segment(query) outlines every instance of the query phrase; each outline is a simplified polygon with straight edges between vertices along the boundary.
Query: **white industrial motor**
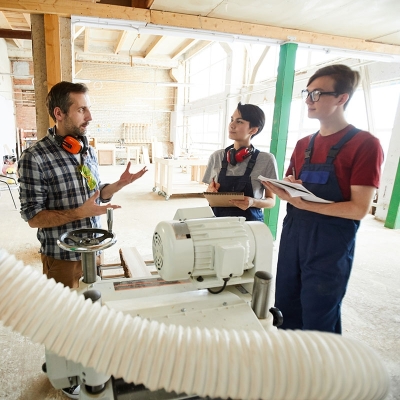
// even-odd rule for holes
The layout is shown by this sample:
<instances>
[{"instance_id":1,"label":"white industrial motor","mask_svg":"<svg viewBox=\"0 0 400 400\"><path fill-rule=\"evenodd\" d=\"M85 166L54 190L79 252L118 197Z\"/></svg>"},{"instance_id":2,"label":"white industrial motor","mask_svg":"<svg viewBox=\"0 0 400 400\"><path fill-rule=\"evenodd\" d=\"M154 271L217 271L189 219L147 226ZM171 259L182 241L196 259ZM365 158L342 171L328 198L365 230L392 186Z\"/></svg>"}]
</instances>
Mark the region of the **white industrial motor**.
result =
<instances>
[{"instance_id":1,"label":"white industrial motor","mask_svg":"<svg viewBox=\"0 0 400 400\"><path fill-rule=\"evenodd\" d=\"M153 255L155 265L161 277L166 281L181 280L191 278L198 287L211 287L220 285L224 281L229 279L229 284L244 283L252 282L255 271L262 270L271 273L273 242L272 236L267 226L261 222L246 222L244 217L208 217L182 220L163 221L157 225L153 236Z\"/></svg>"}]
</instances>

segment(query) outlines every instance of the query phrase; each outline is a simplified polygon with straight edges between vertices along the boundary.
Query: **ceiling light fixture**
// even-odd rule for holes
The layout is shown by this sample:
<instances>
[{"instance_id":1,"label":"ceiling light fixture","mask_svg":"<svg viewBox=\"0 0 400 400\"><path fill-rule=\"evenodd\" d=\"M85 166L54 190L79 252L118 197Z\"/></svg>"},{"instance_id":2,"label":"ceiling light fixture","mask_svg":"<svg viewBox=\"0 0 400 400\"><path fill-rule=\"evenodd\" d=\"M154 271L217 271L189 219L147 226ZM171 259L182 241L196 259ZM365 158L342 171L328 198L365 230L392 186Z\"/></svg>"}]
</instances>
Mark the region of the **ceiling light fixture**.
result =
<instances>
[{"instance_id":1,"label":"ceiling light fixture","mask_svg":"<svg viewBox=\"0 0 400 400\"><path fill-rule=\"evenodd\" d=\"M284 45L287 41L254 36L223 33L207 30L158 25L149 23L142 21L132 21L116 19L95 18L91 17L71 16L71 21L72 25L87 26L98 28L134 31L140 34L144 34L164 36L173 36L197 39L201 40L225 42L228 43L243 43L269 45ZM288 43L297 43L299 48L329 52L340 55L344 55L349 58L357 58L377 61L396 62L400 62L400 56L392 54L369 52L331 47L314 45L307 43L296 42L295 37L289 37L290 41Z\"/></svg>"},{"instance_id":2,"label":"ceiling light fixture","mask_svg":"<svg viewBox=\"0 0 400 400\"><path fill-rule=\"evenodd\" d=\"M89 17L75 16L71 16L71 22L72 26L76 25L81 26L86 26L101 29L121 30L132 31L139 33L139 28L146 25L146 22L138 21L134 21L115 19L110 19Z\"/></svg>"},{"instance_id":3,"label":"ceiling light fixture","mask_svg":"<svg viewBox=\"0 0 400 400\"><path fill-rule=\"evenodd\" d=\"M354 58L358 58L363 60L367 60L389 62L400 62L400 56L393 55L389 54L376 53L360 51L354 51L345 49L329 47L329 48L323 47L325 48L317 47L310 47L315 51L321 51L321 50L327 54L333 55L337 55L343 57Z\"/></svg>"},{"instance_id":4,"label":"ceiling light fixture","mask_svg":"<svg viewBox=\"0 0 400 400\"><path fill-rule=\"evenodd\" d=\"M195 86L194 84L179 82L158 82L157 81L156 86L173 87L190 87Z\"/></svg>"}]
</instances>

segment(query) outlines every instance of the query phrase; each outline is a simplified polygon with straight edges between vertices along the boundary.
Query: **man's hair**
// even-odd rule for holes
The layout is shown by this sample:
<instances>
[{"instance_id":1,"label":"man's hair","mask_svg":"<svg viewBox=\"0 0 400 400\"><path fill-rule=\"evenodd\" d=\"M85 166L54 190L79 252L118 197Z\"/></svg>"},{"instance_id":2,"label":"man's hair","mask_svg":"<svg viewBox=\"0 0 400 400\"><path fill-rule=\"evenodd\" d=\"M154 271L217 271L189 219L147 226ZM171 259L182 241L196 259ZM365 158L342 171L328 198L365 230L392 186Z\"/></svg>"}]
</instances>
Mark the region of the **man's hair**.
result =
<instances>
[{"instance_id":1,"label":"man's hair","mask_svg":"<svg viewBox=\"0 0 400 400\"><path fill-rule=\"evenodd\" d=\"M265 124L265 115L262 109L256 105L250 104L242 104L239 101L237 108L241 115L242 119L249 122L250 128L254 127L258 127L258 131L252 135L252 138L262 131Z\"/></svg>"},{"instance_id":2,"label":"man's hair","mask_svg":"<svg viewBox=\"0 0 400 400\"><path fill-rule=\"evenodd\" d=\"M56 119L54 115L54 108L59 107L64 114L67 114L70 107L73 103L70 98L70 93L87 93L88 89L86 85L81 83L74 83L65 81L61 81L53 86L47 95L46 100L46 105L50 116L56 123Z\"/></svg>"},{"instance_id":3,"label":"man's hair","mask_svg":"<svg viewBox=\"0 0 400 400\"><path fill-rule=\"evenodd\" d=\"M345 93L349 94L349 100L345 103L344 108L346 108L356 89L358 85L360 80L360 76L359 72L353 70L347 66L342 64L333 65L327 66L317 70L309 79L307 86L308 86L316 79L320 77L326 76L330 76L335 82L334 87L334 91L339 94L343 94Z\"/></svg>"}]
</instances>

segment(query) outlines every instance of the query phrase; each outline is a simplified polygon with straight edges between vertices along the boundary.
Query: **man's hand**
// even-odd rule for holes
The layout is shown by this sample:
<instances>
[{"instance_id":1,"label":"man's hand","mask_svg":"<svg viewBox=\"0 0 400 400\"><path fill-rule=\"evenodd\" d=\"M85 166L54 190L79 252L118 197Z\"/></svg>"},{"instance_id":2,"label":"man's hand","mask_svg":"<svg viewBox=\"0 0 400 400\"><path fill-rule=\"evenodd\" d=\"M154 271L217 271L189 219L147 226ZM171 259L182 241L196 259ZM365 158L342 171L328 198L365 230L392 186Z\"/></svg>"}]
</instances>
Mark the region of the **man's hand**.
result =
<instances>
[{"instance_id":1,"label":"man's hand","mask_svg":"<svg viewBox=\"0 0 400 400\"><path fill-rule=\"evenodd\" d=\"M31 219L28 222L29 226L33 228L50 228L64 225L70 222L93 216L99 216L107 213L107 209L110 208L117 209L122 207L110 204L102 205L97 204L96 201L100 194L100 190L97 190L94 195L87 200L79 207L71 209L61 210L42 210Z\"/></svg>"},{"instance_id":2,"label":"man's hand","mask_svg":"<svg viewBox=\"0 0 400 400\"><path fill-rule=\"evenodd\" d=\"M294 198L285 190L276 186L271 183L267 181L261 181L262 185L268 190L273 193L277 196L282 200L287 201L293 204L293 201L300 200L302 201L301 198ZM293 175L290 175L282 179L289 182L294 183L303 184L302 180L298 179L295 179Z\"/></svg>"},{"instance_id":3,"label":"man's hand","mask_svg":"<svg viewBox=\"0 0 400 400\"><path fill-rule=\"evenodd\" d=\"M276 186L275 186L271 183L266 181L262 181L263 186L268 190L273 193L282 200L287 202L298 208L304 208L302 207L305 202L301 197L293 197L285 190ZM288 179L290 177L284 179L293 183L298 183L302 184L302 180Z\"/></svg>"},{"instance_id":4,"label":"man's hand","mask_svg":"<svg viewBox=\"0 0 400 400\"><path fill-rule=\"evenodd\" d=\"M131 162L129 161L125 170L120 177L119 181L121 188L133 182L143 176L148 170L146 166L137 172L132 174L129 171L131 164Z\"/></svg>"},{"instance_id":5,"label":"man's hand","mask_svg":"<svg viewBox=\"0 0 400 400\"><path fill-rule=\"evenodd\" d=\"M306 201L299 197L293 197L283 189L276 187L269 182L263 181L262 184L269 190L277 195L282 200L286 201L295 207L304 210L330 216L357 220L361 220L368 213L373 196L375 191L375 187L365 186L351 186L351 198L347 201L328 203L323 203ZM291 175L284 179L294 183L302 183L302 180L295 180Z\"/></svg>"},{"instance_id":6,"label":"man's hand","mask_svg":"<svg viewBox=\"0 0 400 400\"><path fill-rule=\"evenodd\" d=\"M82 215L81 218L96 216L107 214L107 209L110 208L116 209L121 208L121 206L112 204L100 205L96 202L100 194L100 190L97 190L94 195L87 200L83 204L83 205L78 208L78 212Z\"/></svg>"},{"instance_id":7,"label":"man's hand","mask_svg":"<svg viewBox=\"0 0 400 400\"><path fill-rule=\"evenodd\" d=\"M301 179L297 179L292 175L288 175L288 176L283 178L283 180L290 181L288 182L301 184L303 183Z\"/></svg>"},{"instance_id":8,"label":"man's hand","mask_svg":"<svg viewBox=\"0 0 400 400\"><path fill-rule=\"evenodd\" d=\"M148 170L146 166L137 172L132 174L129 171L131 164L129 161L125 170L120 177L119 180L111 184L106 185L101 192L101 197L104 199L109 199L117 192L127 185L132 183L144 175Z\"/></svg>"}]
</instances>

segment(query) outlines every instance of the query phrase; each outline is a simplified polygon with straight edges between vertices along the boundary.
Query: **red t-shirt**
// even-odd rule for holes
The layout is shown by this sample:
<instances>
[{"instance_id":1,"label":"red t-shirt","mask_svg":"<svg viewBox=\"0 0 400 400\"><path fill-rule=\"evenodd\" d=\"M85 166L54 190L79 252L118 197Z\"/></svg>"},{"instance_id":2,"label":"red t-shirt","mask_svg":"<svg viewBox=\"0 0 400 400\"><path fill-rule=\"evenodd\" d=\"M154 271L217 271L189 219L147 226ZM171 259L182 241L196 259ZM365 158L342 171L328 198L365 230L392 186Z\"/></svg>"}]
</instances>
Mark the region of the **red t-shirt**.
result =
<instances>
[{"instance_id":1,"label":"red t-shirt","mask_svg":"<svg viewBox=\"0 0 400 400\"><path fill-rule=\"evenodd\" d=\"M378 138L365 131L360 131L349 141L341 148L334 161L335 171L337 176L338 182L345 200L350 200L350 186L354 185L379 187L381 171L381 167L383 160L383 151ZM331 147L339 142L342 137L354 126L348 125L345 129L328 136L317 135L314 142L314 147L310 161L312 164L319 163L325 163L328 152ZM297 180L304 162L305 151L310 141L312 134L298 141L292 155L286 175L291 175L294 167Z\"/></svg>"}]
</instances>

